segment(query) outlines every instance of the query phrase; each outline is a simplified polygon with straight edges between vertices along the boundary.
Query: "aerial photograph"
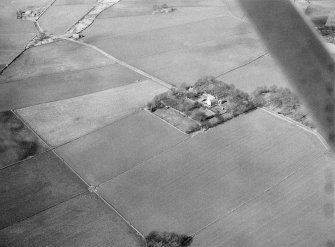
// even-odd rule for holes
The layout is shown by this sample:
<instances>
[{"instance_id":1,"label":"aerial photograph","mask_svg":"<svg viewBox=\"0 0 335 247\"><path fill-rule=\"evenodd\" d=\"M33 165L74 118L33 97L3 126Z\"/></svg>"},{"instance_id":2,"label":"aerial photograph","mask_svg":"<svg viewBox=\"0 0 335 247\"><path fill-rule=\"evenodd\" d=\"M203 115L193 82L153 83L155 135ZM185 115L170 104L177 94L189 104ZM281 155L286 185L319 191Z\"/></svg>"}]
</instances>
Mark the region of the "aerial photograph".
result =
<instances>
[{"instance_id":1,"label":"aerial photograph","mask_svg":"<svg viewBox=\"0 0 335 247\"><path fill-rule=\"evenodd\" d=\"M0 247L292 247L335 247L335 0L0 0Z\"/></svg>"}]
</instances>

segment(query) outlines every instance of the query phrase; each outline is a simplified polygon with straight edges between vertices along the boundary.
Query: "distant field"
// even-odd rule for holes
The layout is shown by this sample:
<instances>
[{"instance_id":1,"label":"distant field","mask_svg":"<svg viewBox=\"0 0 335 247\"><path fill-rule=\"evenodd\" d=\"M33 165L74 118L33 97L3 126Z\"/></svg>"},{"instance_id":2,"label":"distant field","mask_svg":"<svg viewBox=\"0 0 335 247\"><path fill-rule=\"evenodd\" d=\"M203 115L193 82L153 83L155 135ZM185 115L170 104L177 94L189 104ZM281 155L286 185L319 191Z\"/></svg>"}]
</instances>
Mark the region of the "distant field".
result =
<instances>
[{"instance_id":1,"label":"distant field","mask_svg":"<svg viewBox=\"0 0 335 247\"><path fill-rule=\"evenodd\" d=\"M230 17L218 17L197 22L163 28L159 28L152 30L149 29L144 32L125 33L124 35L119 35L112 30L98 31L99 30L103 30L104 21L94 23L87 32L87 35L84 39L85 42L90 43L97 46L105 51L110 53L118 58L124 59L125 61L132 60L180 49L191 48L195 45L206 42L214 41L219 38L222 39L235 35L239 35L249 33L250 31L246 25L241 23L237 20ZM128 31L125 28L123 32Z\"/></svg>"},{"instance_id":2,"label":"distant field","mask_svg":"<svg viewBox=\"0 0 335 247\"><path fill-rule=\"evenodd\" d=\"M88 68L95 66L100 66L114 63L112 61L96 51L87 47L67 41L57 42L32 48L27 50L9 67L5 71L0 77L0 83L15 80L17 80L33 76L44 75L48 74Z\"/></svg>"},{"instance_id":3,"label":"distant field","mask_svg":"<svg viewBox=\"0 0 335 247\"><path fill-rule=\"evenodd\" d=\"M287 79L280 69L279 66L270 55L266 55L266 56L255 61L248 65L238 69L230 72L227 74L223 75L218 78L219 80L224 81L229 84L234 84L238 88L247 92L251 92L255 90L256 87L264 86L268 86L275 85L279 87L291 87Z\"/></svg>"},{"instance_id":4,"label":"distant field","mask_svg":"<svg viewBox=\"0 0 335 247\"><path fill-rule=\"evenodd\" d=\"M129 63L168 82L178 85L184 82L192 85L200 78L208 75L217 76L238 66L249 62L264 53L265 49L262 44L258 39L255 34L251 33L252 34L243 34L226 38L222 38L221 41L209 41L195 45L188 49L182 49L174 51L162 53L148 57L141 58L130 61Z\"/></svg>"},{"instance_id":5,"label":"distant field","mask_svg":"<svg viewBox=\"0 0 335 247\"><path fill-rule=\"evenodd\" d=\"M182 8L178 11L165 15L150 15L120 18L99 19L86 31L84 41L100 48L118 58L159 78L173 84L179 85L183 82L192 83L201 77L208 75L217 75L248 62L264 53L265 49L249 24L232 17L225 9L209 7L192 7L188 8Z\"/></svg>"},{"instance_id":6,"label":"distant field","mask_svg":"<svg viewBox=\"0 0 335 247\"><path fill-rule=\"evenodd\" d=\"M308 169L317 165L325 151L315 136L263 112L258 110L238 117L203 134L198 135L153 158L104 184L98 188L99 193L143 233L147 234L152 230L176 232L190 234L196 233L206 226L222 218L233 210L253 199L257 202L257 197L262 195L268 189L279 184L300 169ZM308 205L316 209L321 206L320 204ZM306 182L311 177L306 177ZM323 188L313 188L318 190Z\"/></svg>"},{"instance_id":7,"label":"distant field","mask_svg":"<svg viewBox=\"0 0 335 247\"><path fill-rule=\"evenodd\" d=\"M152 15L151 12L147 15L143 16L137 16L126 18L97 19L91 27L84 32L89 37L94 37L100 35L112 35L117 36L143 32L158 29L173 27L179 28L180 25L195 24L200 21L212 19L225 16L229 16L225 9L223 9L216 7L194 7L192 8L181 8L176 11L169 14L160 14ZM169 35L174 35L173 30ZM110 11L112 11L114 7L110 7ZM114 5L117 6L118 4Z\"/></svg>"},{"instance_id":8,"label":"distant field","mask_svg":"<svg viewBox=\"0 0 335 247\"><path fill-rule=\"evenodd\" d=\"M0 50L2 51L6 50L10 51L18 49L20 50L24 50L23 49L27 43L27 41L31 40L35 35L34 33L23 33L19 34L14 33L10 34L2 35L0 37Z\"/></svg>"},{"instance_id":9,"label":"distant field","mask_svg":"<svg viewBox=\"0 0 335 247\"><path fill-rule=\"evenodd\" d=\"M56 6L63 5L80 5L87 4L87 5L96 3L96 0L58 0L52 5Z\"/></svg>"},{"instance_id":10,"label":"distant field","mask_svg":"<svg viewBox=\"0 0 335 247\"><path fill-rule=\"evenodd\" d=\"M49 33L56 34L63 34L70 26L74 24L82 17L93 7L92 4L75 4L73 5L68 4L64 5L54 5L49 8L43 15L39 20L39 22L43 30L45 30Z\"/></svg>"},{"instance_id":11,"label":"distant field","mask_svg":"<svg viewBox=\"0 0 335 247\"><path fill-rule=\"evenodd\" d=\"M168 148L179 143L188 137L151 114L145 111L143 111L127 117L86 136L80 138L56 149L57 153L90 184L95 186L99 184L115 177L127 171L151 157L158 154Z\"/></svg>"},{"instance_id":12,"label":"distant field","mask_svg":"<svg viewBox=\"0 0 335 247\"><path fill-rule=\"evenodd\" d=\"M13 60L24 48L28 41L32 39L35 35L34 33L30 33L12 34L10 33L2 34L0 30L0 63L7 64Z\"/></svg>"},{"instance_id":13,"label":"distant field","mask_svg":"<svg viewBox=\"0 0 335 247\"><path fill-rule=\"evenodd\" d=\"M42 4L47 0L31 0L21 1L23 0L12 2L14 1L0 1L0 64L9 64L23 49L25 44L31 40L36 30L33 23L34 22L19 20L16 17L16 11L19 9L31 4Z\"/></svg>"},{"instance_id":14,"label":"distant field","mask_svg":"<svg viewBox=\"0 0 335 247\"><path fill-rule=\"evenodd\" d=\"M156 95L166 91L168 89L152 81L144 81L125 86L94 93L59 101L37 105L17 110L24 120L28 122L33 129L39 134L52 146L57 146L67 142L113 122L135 111L144 106Z\"/></svg>"},{"instance_id":15,"label":"distant field","mask_svg":"<svg viewBox=\"0 0 335 247\"><path fill-rule=\"evenodd\" d=\"M110 64L110 65L94 67L81 70L70 71L66 71L58 73L39 75L5 83L0 84L0 110L16 109L47 102L65 99L95 92L126 85L133 83L137 80L144 80L145 77L137 73L117 64Z\"/></svg>"}]
</instances>

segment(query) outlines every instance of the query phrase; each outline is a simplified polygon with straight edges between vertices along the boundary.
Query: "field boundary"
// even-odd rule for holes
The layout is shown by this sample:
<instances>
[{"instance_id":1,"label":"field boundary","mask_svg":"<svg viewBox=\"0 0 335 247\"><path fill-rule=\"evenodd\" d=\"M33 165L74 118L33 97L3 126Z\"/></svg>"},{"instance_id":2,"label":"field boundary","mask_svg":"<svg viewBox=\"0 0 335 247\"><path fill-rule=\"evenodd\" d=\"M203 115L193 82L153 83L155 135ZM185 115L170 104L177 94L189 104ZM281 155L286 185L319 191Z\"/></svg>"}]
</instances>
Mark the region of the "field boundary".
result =
<instances>
[{"instance_id":1,"label":"field boundary","mask_svg":"<svg viewBox=\"0 0 335 247\"><path fill-rule=\"evenodd\" d=\"M144 110L155 117L161 120L169 125L183 134L188 136L188 134L179 129L175 126L164 119L158 116L152 112L145 108Z\"/></svg>"},{"instance_id":2,"label":"field boundary","mask_svg":"<svg viewBox=\"0 0 335 247\"><path fill-rule=\"evenodd\" d=\"M124 217L123 217L121 213L120 214L113 205L106 201L104 197L99 194L95 189L93 192L94 193L101 199L102 203L103 202L115 212L129 227L135 231L137 235L141 237L143 241L144 244L145 242L145 246L147 246L145 238L143 234L138 230Z\"/></svg>"},{"instance_id":3,"label":"field boundary","mask_svg":"<svg viewBox=\"0 0 335 247\"><path fill-rule=\"evenodd\" d=\"M321 134L316 131L309 128L294 120L284 116L278 114L274 112L263 107L258 108L262 110L262 111L274 116L282 120L294 125L311 134L317 137L317 138L321 143L324 148L328 151L330 150L330 148L326 141Z\"/></svg>"},{"instance_id":4,"label":"field boundary","mask_svg":"<svg viewBox=\"0 0 335 247\"><path fill-rule=\"evenodd\" d=\"M97 47L93 45L78 41L72 40L67 38L63 38L63 39L82 45L90 48L95 50L108 58L112 60L118 64L125 67L146 77L159 84L164 87L169 89L173 87L173 86L168 83L141 70L131 65L130 65L123 61L111 55Z\"/></svg>"},{"instance_id":5,"label":"field boundary","mask_svg":"<svg viewBox=\"0 0 335 247\"><path fill-rule=\"evenodd\" d=\"M250 61L236 67L231 69L216 76L214 77L217 78L218 78L227 74L234 71L249 65L257 61L258 60L263 58L269 54L267 51L266 52L253 59Z\"/></svg>"},{"instance_id":6,"label":"field boundary","mask_svg":"<svg viewBox=\"0 0 335 247\"><path fill-rule=\"evenodd\" d=\"M51 0L51 1L44 9L41 13L37 18L36 20L37 22L39 18L40 20L40 16L41 18L43 14L57 1L55 0Z\"/></svg>"}]
</instances>

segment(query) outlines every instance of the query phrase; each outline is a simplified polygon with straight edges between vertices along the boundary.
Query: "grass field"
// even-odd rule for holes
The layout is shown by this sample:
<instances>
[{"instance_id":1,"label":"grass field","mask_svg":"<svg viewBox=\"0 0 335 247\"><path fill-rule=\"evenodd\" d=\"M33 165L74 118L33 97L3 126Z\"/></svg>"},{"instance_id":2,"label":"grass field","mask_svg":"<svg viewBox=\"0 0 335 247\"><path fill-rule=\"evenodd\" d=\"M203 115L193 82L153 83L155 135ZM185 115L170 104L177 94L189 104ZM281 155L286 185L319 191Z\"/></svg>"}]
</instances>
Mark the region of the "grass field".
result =
<instances>
[{"instance_id":1,"label":"grass field","mask_svg":"<svg viewBox=\"0 0 335 247\"><path fill-rule=\"evenodd\" d=\"M247 92L250 93L254 91L256 87L264 86L268 86L275 85L279 87L290 87L289 83L277 64L270 55L266 55L250 64L228 73L217 78L230 84L234 84L237 88L242 89Z\"/></svg>"},{"instance_id":2,"label":"grass field","mask_svg":"<svg viewBox=\"0 0 335 247\"><path fill-rule=\"evenodd\" d=\"M87 35L84 39L85 42L90 43L97 46L119 58L129 61L175 50L190 48L200 43L209 42L220 38L223 39L235 35L245 34L250 32L250 29L244 24L228 16L224 16L200 21L193 23L189 23L182 25L172 26L164 28L158 28L151 30L148 26L147 31L141 32L137 32L121 35L108 30L103 30L104 21L94 23L91 28L87 30ZM123 32L128 31L125 28Z\"/></svg>"},{"instance_id":3,"label":"grass field","mask_svg":"<svg viewBox=\"0 0 335 247\"><path fill-rule=\"evenodd\" d=\"M74 24L90 10L94 6L91 4L75 4L73 5L67 4L65 5L54 5L49 8L43 15L39 20L39 22L43 30L45 30L49 33L56 34L61 34L65 33L68 28Z\"/></svg>"},{"instance_id":4,"label":"grass field","mask_svg":"<svg viewBox=\"0 0 335 247\"><path fill-rule=\"evenodd\" d=\"M184 82L193 85L198 79L207 75L217 76L238 66L247 63L256 58L265 52L262 44L254 34L246 34L244 35L234 36L222 39L221 41L211 41L198 44L190 48L167 52L133 60L130 63L168 82L178 85Z\"/></svg>"},{"instance_id":5,"label":"grass field","mask_svg":"<svg viewBox=\"0 0 335 247\"><path fill-rule=\"evenodd\" d=\"M112 65L101 66L80 70L71 71L35 76L0 84L0 110L16 109L47 102L65 99L78 96L126 85L133 83L137 80L144 80L145 77L124 67L117 64L110 64Z\"/></svg>"},{"instance_id":6,"label":"grass field","mask_svg":"<svg viewBox=\"0 0 335 247\"><path fill-rule=\"evenodd\" d=\"M252 247L265 246L330 246L334 244L334 236L333 211L334 203L332 187L334 170L334 159L327 160L326 156L316 157L306 166L281 183L265 193L260 197L247 203L231 213L226 215L196 236L191 247L209 246L207 247L236 246L248 246Z\"/></svg>"},{"instance_id":7,"label":"grass field","mask_svg":"<svg viewBox=\"0 0 335 247\"><path fill-rule=\"evenodd\" d=\"M172 231L187 234L192 234L196 233L206 226L215 222L250 200L255 200L267 190L287 179L287 177L301 169L313 167L318 163L325 150L314 136L300 129L261 111L255 111L234 119L203 134L198 135L147 161L126 173L122 174L99 187L98 192L113 205L144 234L148 234L151 230L166 231ZM319 205L310 205L315 208Z\"/></svg>"},{"instance_id":8,"label":"grass field","mask_svg":"<svg viewBox=\"0 0 335 247\"><path fill-rule=\"evenodd\" d=\"M120 59L157 77L170 83L178 85L184 82L192 83L200 77L208 75L219 75L224 72L248 62L264 53L264 48L256 35L252 33L250 26L226 14L220 17L220 10L213 18L207 17L202 20L195 17L195 13L201 12L201 8L196 8L194 12L190 7L188 10L187 22L180 16L180 20L172 15L158 16L142 16L131 18L119 23L116 19L125 19L121 18L102 19L97 20L87 32L84 41L93 44ZM108 25L108 29L101 28ZM159 21L152 19L157 17Z\"/></svg>"},{"instance_id":9,"label":"grass field","mask_svg":"<svg viewBox=\"0 0 335 247\"><path fill-rule=\"evenodd\" d=\"M49 149L44 142L37 137L34 133L25 126L23 122L16 117L10 110L5 112L0 112L0 169L14 163L36 155L45 151Z\"/></svg>"},{"instance_id":10,"label":"grass field","mask_svg":"<svg viewBox=\"0 0 335 247\"><path fill-rule=\"evenodd\" d=\"M93 193L87 192L67 201L59 204L36 215L26 220L20 222L0 231L0 240L2 246L11 246L15 247L24 246L30 247L39 246L54 246L71 247L75 246L88 247L94 246L105 247L113 246L118 247L128 246L135 247L142 247L146 246L144 240L110 208Z\"/></svg>"},{"instance_id":11,"label":"grass field","mask_svg":"<svg viewBox=\"0 0 335 247\"><path fill-rule=\"evenodd\" d=\"M177 128L185 133L192 128L196 129L198 125L198 129L200 129L200 127L198 123L191 119L182 115L176 111L170 108L169 109L163 108L159 108L161 109L157 109L153 114L154 114L163 119Z\"/></svg>"},{"instance_id":12,"label":"grass field","mask_svg":"<svg viewBox=\"0 0 335 247\"><path fill-rule=\"evenodd\" d=\"M57 153L90 184L95 186L119 175L142 163L144 161L170 147L179 143L188 137L151 114L145 111L141 112L134 114L79 139L69 143L56 149Z\"/></svg>"},{"instance_id":13,"label":"grass field","mask_svg":"<svg viewBox=\"0 0 335 247\"><path fill-rule=\"evenodd\" d=\"M169 14L158 15L152 15L151 12L147 15L141 16L137 16L126 18L116 18L98 19L94 22L93 26L88 29L83 33L90 37L95 37L99 35L110 35L117 36L126 35L134 33L139 33L159 29L173 27L177 27L188 24L195 24L198 22L212 19L228 15L225 9L214 7L194 7L192 8L181 8L176 11ZM109 9L113 12L113 7ZM105 26L105 29L100 27ZM173 32L170 33L173 35ZM114 5L117 6L118 4Z\"/></svg>"},{"instance_id":14,"label":"grass field","mask_svg":"<svg viewBox=\"0 0 335 247\"><path fill-rule=\"evenodd\" d=\"M25 51L10 67L8 67L0 77L0 83L21 79L34 76L63 72L71 70L79 70L96 66L101 66L114 63L112 61L101 54L90 48L67 41L61 41L41 46L34 47Z\"/></svg>"},{"instance_id":15,"label":"grass field","mask_svg":"<svg viewBox=\"0 0 335 247\"><path fill-rule=\"evenodd\" d=\"M108 9L101 14L98 18L104 19L107 18L126 17L130 17L144 15L149 15L152 13L154 4L158 4L162 5L162 4L166 3L170 6L173 6L180 10L184 7L196 7L194 8L201 7L220 7L224 6L222 1L218 0L206 1L193 0L181 1L180 0L167 2L162 0L153 0L141 1L127 0L123 0L111 8ZM224 8L220 10L224 13Z\"/></svg>"},{"instance_id":16,"label":"grass field","mask_svg":"<svg viewBox=\"0 0 335 247\"><path fill-rule=\"evenodd\" d=\"M58 0L52 5L56 6L63 5L80 5L84 4L88 5L96 3L96 0Z\"/></svg>"},{"instance_id":17,"label":"grass field","mask_svg":"<svg viewBox=\"0 0 335 247\"><path fill-rule=\"evenodd\" d=\"M20 8L32 4L43 4L44 0L33 1L31 0L25 1L1 1L0 4L0 64L9 64L23 49L24 45L30 41L34 36L36 30L33 23L29 21L24 21L16 19L16 11Z\"/></svg>"},{"instance_id":18,"label":"grass field","mask_svg":"<svg viewBox=\"0 0 335 247\"><path fill-rule=\"evenodd\" d=\"M88 133L98 128L105 126L135 111L144 106L156 95L167 91L167 88L163 87L158 84L151 81L142 81L144 82L135 83L125 86L73 98L29 107L17 110L17 111L30 125L36 132L52 146L58 146Z\"/></svg>"},{"instance_id":19,"label":"grass field","mask_svg":"<svg viewBox=\"0 0 335 247\"><path fill-rule=\"evenodd\" d=\"M0 206L1 210L0 219L0 229L4 228L17 222L49 208L55 205L82 193L87 190L86 185L71 171L50 151L33 158L0 170ZM2 235L0 232L0 240L2 240ZM0 241L1 245L5 242Z\"/></svg>"},{"instance_id":20,"label":"grass field","mask_svg":"<svg viewBox=\"0 0 335 247\"><path fill-rule=\"evenodd\" d=\"M224 4L219 7L200 6L187 7L187 2L182 2L183 7L179 7L175 12L165 15L139 15L127 17L106 18L102 17L94 22L92 26L84 32L85 36L84 41L100 48L116 57L169 83L179 85L183 82L192 83L201 77L208 75L219 75L231 69L251 61L266 51L250 25L232 16ZM137 3L145 9L148 8L148 2L144 5ZM112 14L117 5L109 10Z\"/></svg>"},{"instance_id":21,"label":"grass field","mask_svg":"<svg viewBox=\"0 0 335 247\"><path fill-rule=\"evenodd\" d=\"M28 41L32 39L35 35L34 33L25 33L17 34L7 33L5 34L1 33L1 29L0 32L0 64L7 64L17 56L24 48Z\"/></svg>"}]
</instances>

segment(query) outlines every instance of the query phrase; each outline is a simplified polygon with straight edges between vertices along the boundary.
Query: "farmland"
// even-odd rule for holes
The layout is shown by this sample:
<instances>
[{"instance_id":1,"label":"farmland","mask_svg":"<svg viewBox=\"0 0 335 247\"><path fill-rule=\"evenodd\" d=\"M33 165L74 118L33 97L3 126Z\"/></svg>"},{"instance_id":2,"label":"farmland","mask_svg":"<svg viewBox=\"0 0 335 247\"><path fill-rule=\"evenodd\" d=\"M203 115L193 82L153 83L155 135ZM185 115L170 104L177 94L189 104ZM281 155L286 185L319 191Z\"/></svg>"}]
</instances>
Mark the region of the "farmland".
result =
<instances>
[{"instance_id":1,"label":"farmland","mask_svg":"<svg viewBox=\"0 0 335 247\"><path fill-rule=\"evenodd\" d=\"M23 8L34 4L37 6L42 5L49 1L45 0L28 0L24 1L20 0L21 1L15 1L15 3L10 1L1 1L0 6L0 65L4 66L12 61L17 55L21 53L26 43L34 37L36 30L33 23L29 21L16 20L16 12L19 8Z\"/></svg>"},{"instance_id":2,"label":"farmland","mask_svg":"<svg viewBox=\"0 0 335 247\"><path fill-rule=\"evenodd\" d=\"M93 50L82 45L67 41L64 41L31 48L23 53L0 77L0 110L6 110L20 108L41 103L69 98L126 85L145 78L141 75L121 66L110 59Z\"/></svg>"},{"instance_id":3,"label":"farmland","mask_svg":"<svg viewBox=\"0 0 335 247\"><path fill-rule=\"evenodd\" d=\"M234 0L174 0L166 2L162 0L122 0L104 11L80 34L84 36L76 41L64 40L27 49L3 71L0 77L0 120L4 130L0 132L0 246L108 246L125 247L146 246L144 238L154 231L174 233L165 236L187 235L193 237L192 247L255 246L335 246L334 231L334 158L316 132L310 131L260 109L248 112L244 110L222 125L190 135L184 134L195 121L168 107L151 112L143 109L156 95L167 92L173 84L186 88L205 76L211 76L222 84L251 93L257 86L287 86L287 80L260 40L249 22ZM0 62L1 69L15 57L36 33L33 23L16 19L16 9L30 7L46 7L51 0L7 0L0 4ZM41 27L50 33L59 34L77 22L97 1L93 0L55 0L39 20ZM153 13L153 5L166 3L176 8L172 13ZM221 107L231 99L216 98ZM242 103L249 103L242 97L238 97ZM229 107L221 108L224 115ZM208 119L219 119L212 115Z\"/></svg>"},{"instance_id":4,"label":"farmland","mask_svg":"<svg viewBox=\"0 0 335 247\"><path fill-rule=\"evenodd\" d=\"M0 110L16 109L47 102L65 99L105 90L108 89L127 85L139 80L144 80L145 77L117 64L109 64L111 65L101 66L80 70L70 71L66 71L58 73L40 75L0 84Z\"/></svg>"},{"instance_id":5,"label":"farmland","mask_svg":"<svg viewBox=\"0 0 335 247\"><path fill-rule=\"evenodd\" d=\"M142 162L172 146L185 140L187 136L176 130L146 111L141 112L131 115L86 136L80 138L56 149L56 152L91 185L97 185L113 178L131 169Z\"/></svg>"},{"instance_id":6,"label":"farmland","mask_svg":"<svg viewBox=\"0 0 335 247\"><path fill-rule=\"evenodd\" d=\"M334 159L329 157L322 156L313 158L308 167L305 166L278 185L274 187L263 195L258 198L247 203L229 214L225 215L211 226L201 232L195 237L192 247L206 246L210 247L233 246L249 246L253 247L260 246L331 246L334 240L333 207L333 197L332 193L328 188L333 179L334 169L333 167Z\"/></svg>"},{"instance_id":7,"label":"farmland","mask_svg":"<svg viewBox=\"0 0 335 247\"><path fill-rule=\"evenodd\" d=\"M192 130L198 130L200 129L200 125L198 123L191 119L187 117L182 115L178 112L170 108L159 108L161 109L157 109L154 113L156 115L165 121L166 121L185 133L189 133L191 129Z\"/></svg>"},{"instance_id":8,"label":"farmland","mask_svg":"<svg viewBox=\"0 0 335 247\"><path fill-rule=\"evenodd\" d=\"M73 5L67 4L65 5L59 5L51 6L48 10L39 20L40 24L43 28L43 29L49 33L56 34L62 34L66 32L68 28L69 28L74 24L92 8L92 4L75 4Z\"/></svg>"},{"instance_id":9,"label":"farmland","mask_svg":"<svg viewBox=\"0 0 335 247\"><path fill-rule=\"evenodd\" d=\"M114 63L95 51L84 46L81 46L68 41L61 41L29 49L14 62L13 66L9 67L0 77L0 82L7 82L22 79L29 77L62 72L72 70L81 70L95 66L101 66Z\"/></svg>"},{"instance_id":10,"label":"farmland","mask_svg":"<svg viewBox=\"0 0 335 247\"><path fill-rule=\"evenodd\" d=\"M0 191L1 197L0 204L2 212L7 212L0 215L0 229L4 228L18 221L26 218L68 199L85 191L85 185L50 151L23 162L17 165L8 167L1 170L0 177L1 188Z\"/></svg>"},{"instance_id":11,"label":"farmland","mask_svg":"<svg viewBox=\"0 0 335 247\"><path fill-rule=\"evenodd\" d=\"M277 63L271 58L270 54L263 57L246 66L230 72L219 77L218 79L234 84L238 88L240 88L249 93L253 91L256 87L276 85L279 87L290 87L288 80L278 67Z\"/></svg>"},{"instance_id":12,"label":"farmland","mask_svg":"<svg viewBox=\"0 0 335 247\"><path fill-rule=\"evenodd\" d=\"M88 247L93 246L115 246L120 247L124 246L141 247L145 246L144 240L140 238L133 229L132 229L112 210L94 194L86 192L46 210L37 215L13 225L0 231L0 242L6 246L46 246L51 245L67 247L78 246Z\"/></svg>"},{"instance_id":13,"label":"farmland","mask_svg":"<svg viewBox=\"0 0 335 247\"><path fill-rule=\"evenodd\" d=\"M120 59L153 75L170 83L179 85L183 82L189 83L203 76L210 75L219 75L236 67L251 61L264 53L265 49L253 31L249 24L232 17L224 6L216 7L211 6L189 7L184 3L174 12L167 15L152 15L148 13L144 15L135 15L131 12L129 17L102 17L94 22L91 28L84 32L85 37L83 40L100 48ZM110 9L111 12L115 7L115 13L119 10L116 6Z\"/></svg>"},{"instance_id":14,"label":"farmland","mask_svg":"<svg viewBox=\"0 0 335 247\"><path fill-rule=\"evenodd\" d=\"M113 122L137 110L142 107L155 95L165 92L168 89L148 80L141 82L132 84L125 86L85 95L64 100L37 105L17 110L18 114L24 118L36 132L40 135L52 146L57 146L77 138L90 132Z\"/></svg>"},{"instance_id":15,"label":"farmland","mask_svg":"<svg viewBox=\"0 0 335 247\"><path fill-rule=\"evenodd\" d=\"M234 119L201 135L196 136L153 158L100 186L98 192L108 201L112 204L142 232L146 234L153 230L164 231L173 231L188 234L196 233L206 226L218 220L241 205L260 196L267 190L278 185L288 176L302 169L309 169L316 166L324 154L324 149L314 136L260 111L256 111ZM322 205L313 205L317 207Z\"/></svg>"}]
</instances>

